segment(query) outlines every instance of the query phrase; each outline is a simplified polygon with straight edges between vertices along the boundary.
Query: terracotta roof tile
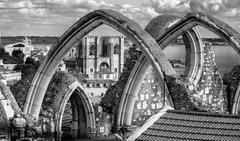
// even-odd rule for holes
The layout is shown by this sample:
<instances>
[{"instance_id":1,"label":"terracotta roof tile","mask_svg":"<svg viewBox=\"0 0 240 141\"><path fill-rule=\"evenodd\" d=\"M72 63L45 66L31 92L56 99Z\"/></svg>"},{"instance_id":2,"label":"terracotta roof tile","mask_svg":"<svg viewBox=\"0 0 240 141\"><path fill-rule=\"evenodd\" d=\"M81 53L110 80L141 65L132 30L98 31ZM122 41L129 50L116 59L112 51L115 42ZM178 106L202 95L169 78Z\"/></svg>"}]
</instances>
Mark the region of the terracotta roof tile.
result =
<instances>
[{"instance_id":1,"label":"terracotta roof tile","mask_svg":"<svg viewBox=\"0 0 240 141\"><path fill-rule=\"evenodd\" d=\"M185 112L173 110L169 110L163 115L152 125L137 138L136 141L140 141L163 140L178 140L176 141L182 140L186 141L187 140L220 140L224 141L229 140L233 141L236 140L236 141L240 140L240 116L226 115L213 114L205 113L189 112Z\"/></svg>"}]
</instances>

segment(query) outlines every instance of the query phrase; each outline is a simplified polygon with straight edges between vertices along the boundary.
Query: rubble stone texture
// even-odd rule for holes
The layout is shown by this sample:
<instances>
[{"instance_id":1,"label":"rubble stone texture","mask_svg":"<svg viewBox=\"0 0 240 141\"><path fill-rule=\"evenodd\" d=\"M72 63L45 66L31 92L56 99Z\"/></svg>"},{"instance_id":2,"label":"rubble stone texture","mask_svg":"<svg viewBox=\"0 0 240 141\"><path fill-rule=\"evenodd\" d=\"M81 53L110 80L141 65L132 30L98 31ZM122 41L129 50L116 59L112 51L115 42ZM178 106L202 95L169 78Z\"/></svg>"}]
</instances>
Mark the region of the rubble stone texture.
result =
<instances>
[{"instance_id":1,"label":"rubble stone texture","mask_svg":"<svg viewBox=\"0 0 240 141\"><path fill-rule=\"evenodd\" d=\"M224 75L223 80L224 84L228 87L226 89L227 95L227 100L228 102L227 109L230 111L233 105L232 105L236 91L238 87L240 80L240 65L236 65L238 66L233 67L233 69L228 73ZM238 115L240 112L240 111L238 111Z\"/></svg>"}]
</instances>

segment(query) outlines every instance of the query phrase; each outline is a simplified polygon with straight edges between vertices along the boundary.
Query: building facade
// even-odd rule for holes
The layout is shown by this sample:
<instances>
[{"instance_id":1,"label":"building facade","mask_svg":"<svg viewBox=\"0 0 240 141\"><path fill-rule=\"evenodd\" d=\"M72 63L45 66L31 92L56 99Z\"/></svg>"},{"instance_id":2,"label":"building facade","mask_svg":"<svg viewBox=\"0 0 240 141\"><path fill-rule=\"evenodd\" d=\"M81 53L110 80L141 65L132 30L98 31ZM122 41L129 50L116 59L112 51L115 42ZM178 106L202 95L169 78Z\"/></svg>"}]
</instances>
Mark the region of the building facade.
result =
<instances>
[{"instance_id":1,"label":"building facade","mask_svg":"<svg viewBox=\"0 0 240 141\"><path fill-rule=\"evenodd\" d=\"M124 49L125 51L124 42L124 37L122 36L86 36L80 40L79 45L79 46L76 51L77 53L77 64L79 71L85 74L88 74L88 80L113 80L117 81L123 68L124 62Z\"/></svg>"},{"instance_id":2,"label":"building facade","mask_svg":"<svg viewBox=\"0 0 240 141\"><path fill-rule=\"evenodd\" d=\"M31 44L31 40L29 40L26 36L24 41L23 39L23 42L19 42L17 43L11 44L4 46L5 51L9 53L10 56L12 56L13 51L16 50L21 50L23 52L24 56L24 60L26 60L26 58L31 56L31 52L32 52L34 48L33 47Z\"/></svg>"},{"instance_id":3,"label":"building facade","mask_svg":"<svg viewBox=\"0 0 240 141\"><path fill-rule=\"evenodd\" d=\"M0 60L0 76L1 76L0 78L3 83L9 86L12 85L13 85L18 81L21 79L21 72L17 72L13 70L8 69L5 65L5 63L4 65L1 59Z\"/></svg>"}]
</instances>

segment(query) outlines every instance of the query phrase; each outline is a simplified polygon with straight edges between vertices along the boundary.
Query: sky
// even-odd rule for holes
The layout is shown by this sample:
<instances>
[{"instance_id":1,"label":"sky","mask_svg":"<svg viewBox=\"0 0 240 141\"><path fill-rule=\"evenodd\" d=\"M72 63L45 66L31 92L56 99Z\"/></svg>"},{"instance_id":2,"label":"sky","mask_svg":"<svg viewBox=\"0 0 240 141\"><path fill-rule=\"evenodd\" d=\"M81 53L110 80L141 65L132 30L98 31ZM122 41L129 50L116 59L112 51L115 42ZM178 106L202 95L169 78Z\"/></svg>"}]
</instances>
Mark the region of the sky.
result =
<instances>
[{"instance_id":1,"label":"sky","mask_svg":"<svg viewBox=\"0 0 240 141\"><path fill-rule=\"evenodd\" d=\"M86 14L97 9L111 9L119 12L140 24L144 28L148 24L150 20L159 15L168 14L177 15L183 17L187 13L193 11L197 11L209 13L211 15L218 18L231 26L236 30L240 32L240 0L0 0L0 32L1 36L17 36L21 35L32 36L61 36L69 27ZM107 27L103 26L101 31L97 29L98 33L106 32Z\"/></svg>"}]
</instances>

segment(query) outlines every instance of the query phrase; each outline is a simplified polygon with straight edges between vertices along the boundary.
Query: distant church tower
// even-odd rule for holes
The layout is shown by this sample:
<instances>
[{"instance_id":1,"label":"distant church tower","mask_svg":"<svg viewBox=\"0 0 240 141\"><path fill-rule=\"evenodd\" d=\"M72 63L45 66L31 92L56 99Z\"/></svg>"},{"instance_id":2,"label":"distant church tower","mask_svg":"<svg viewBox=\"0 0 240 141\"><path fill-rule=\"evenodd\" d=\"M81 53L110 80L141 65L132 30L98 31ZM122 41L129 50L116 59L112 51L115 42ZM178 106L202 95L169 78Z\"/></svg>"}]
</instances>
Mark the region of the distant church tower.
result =
<instances>
[{"instance_id":1,"label":"distant church tower","mask_svg":"<svg viewBox=\"0 0 240 141\"><path fill-rule=\"evenodd\" d=\"M85 74L88 74L88 78L89 80L100 79L106 79L113 80L117 81L121 72L122 72L123 67L124 63L124 49L125 51L124 42L124 37L122 36L85 36L85 37L81 39L79 43L79 47L77 49L77 63L79 71Z\"/></svg>"}]
</instances>

